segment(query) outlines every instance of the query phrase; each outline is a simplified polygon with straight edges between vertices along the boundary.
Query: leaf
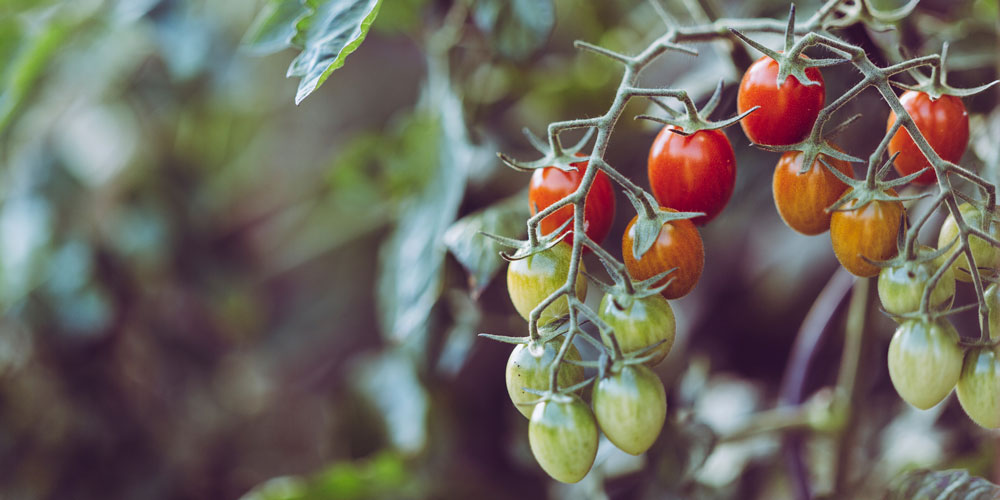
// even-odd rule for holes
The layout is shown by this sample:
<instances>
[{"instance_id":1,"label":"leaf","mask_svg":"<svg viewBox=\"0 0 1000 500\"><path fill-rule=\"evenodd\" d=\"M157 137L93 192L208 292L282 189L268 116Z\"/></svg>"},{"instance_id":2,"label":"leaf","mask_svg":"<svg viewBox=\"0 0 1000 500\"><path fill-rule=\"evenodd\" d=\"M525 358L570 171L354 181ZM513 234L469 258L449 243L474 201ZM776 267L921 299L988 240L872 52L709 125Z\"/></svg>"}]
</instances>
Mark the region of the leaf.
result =
<instances>
[{"instance_id":1,"label":"leaf","mask_svg":"<svg viewBox=\"0 0 1000 500\"><path fill-rule=\"evenodd\" d=\"M305 0L306 6L313 9L312 13L300 19L296 24L297 35L292 42L303 44L303 51L292 61L286 76L291 77L302 77L295 98L295 103L298 104L320 86L333 71L343 66L346 57L358 48L365 38L379 10L382 0Z\"/></svg>"},{"instance_id":2,"label":"leaf","mask_svg":"<svg viewBox=\"0 0 1000 500\"><path fill-rule=\"evenodd\" d=\"M421 384L414 361L401 349L389 349L379 354L363 357L351 370L351 385L375 407L383 418L389 439L395 448L405 453L417 453L423 449L427 440L427 420L430 404L427 393Z\"/></svg>"},{"instance_id":3,"label":"leaf","mask_svg":"<svg viewBox=\"0 0 1000 500\"><path fill-rule=\"evenodd\" d=\"M242 43L252 54L263 55L271 54L292 46L292 42L297 33L296 27L299 21L314 12L299 0L270 0L260 11L245 35Z\"/></svg>"},{"instance_id":4,"label":"leaf","mask_svg":"<svg viewBox=\"0 0 1000 500\"><path fill-rule=\"evenodd\" d=\"M495 49L504 57L515 60L523 60L545 44L552 31L555 21L554 6L552 0L480 0L476 5L474 16L476 24L490 39Z\"/></svg>"},{"instance_id":5,"label":"leaf","mask_svg":"<svg viewBox=\"0 0 1000 500\"><path fill-rule=\"evenodd\" d=\"M966 470L948 470L944 471L916 470L904 474L896 478L891 484L883 500L991 500L1000 499L1000 487L984 479L972 476Z\"/></svg>"},{"instance_id":6,"label":"leaf","mask_svg":"<svg viewBox=\"0 0 1000 500\"><path fill-rule=\"evenodd\" d=\"M474 298L478 298L496 274L506 263L499 253L503 249L495 240L482 236L480 232L512 236L524 234L526 218L530 215L525 192L521 192L484 209L466 216L452 224L444 234L444 243L469 274L469 284Z\"/></svg>"}]
</instances>

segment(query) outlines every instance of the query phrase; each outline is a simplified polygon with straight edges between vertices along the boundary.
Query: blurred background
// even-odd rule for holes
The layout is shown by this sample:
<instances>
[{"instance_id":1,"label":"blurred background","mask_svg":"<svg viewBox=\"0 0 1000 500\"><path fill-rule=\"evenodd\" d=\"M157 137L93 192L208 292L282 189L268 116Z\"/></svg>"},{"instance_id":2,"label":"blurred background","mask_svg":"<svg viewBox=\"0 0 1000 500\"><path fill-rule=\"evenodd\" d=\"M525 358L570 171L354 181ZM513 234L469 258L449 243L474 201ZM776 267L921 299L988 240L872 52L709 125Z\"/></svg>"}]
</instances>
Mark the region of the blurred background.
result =
<instances>
[{"instance_id":1,"label":"blurred background","mask_svg":"<svg viewBox=\"0 0 1000 500\"><path fill-rule=\"evenodd\" d=\"M479 339L475 334L526 335L526 326L508 300L496 247L476 234L481 230L517 237L523 234L528 176L503 167L495 153L535 160L521 127L543 134L549 122L604 113L622 75L615 62L571 48L577 38L633 54L664 32L659 19L645 1L505 0L384 0L367 39L323 85L296 107L297 79L284 77L297 52L252 39L254 18L280 2L208 0L0 0L0 400L0 499L596 498L792 498L793 480L776 433L730 442L718 438L743 425L752 413L775 407L799 325L837 267L826 235L805 238L784 226L773 207L769 186L777 155L751 148L738 126L726 130L738 155L737 188L725 212L704 229L706 271L693 294L673 303L679 324L677 345L658 370L668 389L670 422L647 457L630 457L604 442L594 472L579 485L558 485L541 472L528 450L527 422L510 404L502 378L510 345ZM841 448L830 435L809 435L797 453L808 469L797 474L822 495L836 480L836 454L847 454L845 474L857 498L878 498L891 478L912 467L960 468L997 481L996 437L973 425L952 398L927 413L910 409L893 392L883 360L893 327L871 298L859 374L853 439ZM956 87L978 86L999 76L997 0L923 0L916 12L885 34L860 25L838 33L882 64L899 59L896 46L927 55L951 40L950 81ZM645 71L644 84L685 89L703 103L720 79L727 83L716 119L735 114L735 84L756 53L722 40L698 45L698 58L670 52ZM962 163L996 182L1000 160L996 89L964 100L972 115L972 144ZM644 186L647 150L658 129L630 117L649 110L639 101L630 104L611 141L608 161ZM722 17L786 17L787 1L669 0L664 4L681 25ZM864 115L838 139L845 151L866 158L881 139L889 109L869 90L837 116ZM804 397L836 381L844 319L839 307L800 381ZM825 71L828 103L857 80L856 70L839 66ZM621 194L607 249L618 255L618 238L634 212ZM963 335L978 335L973 317L955 320ZM820 1L798 2L800 20L816 11ZM956 303L973 302L971 290L961 288ZM779 35L757 38L776 48Z\"/></svg>"}]
</instances>

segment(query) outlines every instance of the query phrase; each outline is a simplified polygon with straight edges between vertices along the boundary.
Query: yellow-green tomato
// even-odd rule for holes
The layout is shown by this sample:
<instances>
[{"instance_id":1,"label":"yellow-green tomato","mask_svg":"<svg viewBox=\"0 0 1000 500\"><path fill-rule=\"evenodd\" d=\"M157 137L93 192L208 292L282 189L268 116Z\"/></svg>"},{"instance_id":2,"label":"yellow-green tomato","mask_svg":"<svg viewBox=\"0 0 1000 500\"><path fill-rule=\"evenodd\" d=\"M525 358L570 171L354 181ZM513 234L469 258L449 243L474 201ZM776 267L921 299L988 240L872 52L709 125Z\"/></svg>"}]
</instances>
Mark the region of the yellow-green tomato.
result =
<instances>
[{"instance_id":1,"label":"yellow-green tomato","mask_svg":"<svg viewBox=\"0 0 1000 500\"><path fill-rule=\"evenodd\" d=\"M992 274L1000 262L1000 249L994 247L988 242L976 236L970 236L969 243L978 268L986 274ZM996 239L1000 239L1000 224L991 221L983 217L984 213L970 203L964 203L959 206L959 210L964 220L969 226L981 229L989 235ZM940 229L938 240L938 249L942 248L952 243L958 236L959 232L957 224L953 215L949 214ZM961 255L954 262L955 278L964 282L971 282L970 267L966 255ZM961 242L957 241L953 246L949 254L959 250ZM988 222L989 228L985 229Z\"/></svg>"},{"instance_id":2,"label":"yellow-green tomato","mask_svg":"<svg viewBox=\"0 0 1000 500\"><path fill-rule=\"evenodd\" d=\"M923 262L908 261L896 266L883 268L879 273L878 282L878 293L883 307L888 313L899 314L919 311L922 296L931 278L939 269L941 262L935 260ZM953 268L948 268L944 272L931 294L930 305L932 309L943 309L950 306L955 293L955 281Z\"/></svg>"},{"instance_id":3,"label":"yellow-green tomato","mask_svg":"<svg viewBox=\"0 0 1000 500\"><path fill-rule=\"evenodd\" d=\"M518 313L527 320L532 310L553 293L566 283L568 277L572 251L571 245L561 242L549 249L509 263L507 274L507 284L509 295ZM542 311L540 317L540 324L545 324L568 313L568 299L564 296L559 298ZM575 287L576 296L582 300L586 295L587 285L586 278L578 272ZM582 260L578 270L585 270Z\"/></svg>"},{"instance_id":4,"label":"yellow-green tomato","mask_svg":"<svg viewBox=\"0 0 1000 500\"><path fill-rule=\"evenodd\" d=\"M1000 358L994 349L984 347L971 349L966 355L961 375L956 388L957 395L962 408L970 418L980 426L992 429L1000 427Z\"/></svg>"},{"instance_id":5,"label":"yellow-green tomato","mask_svg":"<svg viewBox=\"0 0 1000 500\"><path fill-rule=\"evenodd\" d=\"M597 382L592 394L592 402L595 416L601 429L611 442L624 451L633 455L642 454L653 444L659 435L665 420L666 412L666 396L662 382L649 368L643 365L623 366L619 373L612 373Z\"/></svg>"},{"instance_id":6,"label":"yellow-green tomato","mask_svg":"<svg viewBox=\"0 0 1000 500\"><path fill-rule=\"evenodd\" d=\"M904 321L895 331L888 350L888 367L891 380L898 394L908 403L920 409L929 409L944 399L957 384L962 368L963 356L962 350L958 345L959 337L953 326L947 320L927 321L916 319Z\"/></svg>"},{"instance_id":7,"label":"yellow-green tomato","mask_svg":"<svg viewBox=\"0 0 1000 500\"><path fill-rule=\"evenodd\" d=\"M506 364L506 385L510 397L515 406L526 418L530 418L535 402L539 400L539 396L522 390L526 387L535 390L548 390L550 385L550 372L551 366L562 344L562 337L543 344L532 342L515 346ZM584 381L584 368L564 361L559 368L558 379L559 387L568 387ZM582 359L576 346L570 345L563 359L576 360Z\"/></svg>"},{"instance_id":8,"label":"yellow-green tomato","mask_svg":"<svg viewBox=\"0 0 1000 500\"><path fill-rule=\"evenodd\" d=\"M990 339L996 339L1000 334L1000 285L993 283L988 286L984 292L984 295L989 314L988 317L988 323L990 330Z\"/></svg>"},{"instance_id":9,"label":"yellow-green tomato","mask_svg":"<svg viewBox=\"0 0 1000 500\"><path fill-rule=\"evenodd\" d=\"M662 361L670 351L674 342L676 327L675 318L671 307L666 299L660 294L640 298L628 296L615 298L610 295L604 295L599 307L599 317L612 328L621 349L626 354L644 349L658 342L664 341L650 353L656 355L646 363L651 367ZM605 337L604 343L611 348L611 337Z\"/></svg>"},{"instance_id":10,"label":"yellow-green tomato","mask_svg":"<svg viewBox=\"0 0 1000 500\"><path fill-rule=\"evenodd\" d=\"M580 481L590 470L594 462L598 446L599 433L593 413L583 400L575 395L554 395L548 400L538 403L534 408L529 425L529 442L532 453L544 471L559 482L572 483Z\"/></svg>"}]
</instances>

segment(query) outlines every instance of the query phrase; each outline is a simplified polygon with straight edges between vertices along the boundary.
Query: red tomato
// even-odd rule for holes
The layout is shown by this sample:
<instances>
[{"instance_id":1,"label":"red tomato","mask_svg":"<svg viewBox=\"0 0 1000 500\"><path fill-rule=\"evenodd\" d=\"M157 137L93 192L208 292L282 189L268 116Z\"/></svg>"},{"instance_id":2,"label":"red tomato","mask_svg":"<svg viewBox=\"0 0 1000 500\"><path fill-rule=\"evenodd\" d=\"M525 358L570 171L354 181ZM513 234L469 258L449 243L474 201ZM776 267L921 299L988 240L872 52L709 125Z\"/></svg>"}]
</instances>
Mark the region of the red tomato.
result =
<instances>
[{"instance_id":1,"label":"red tomato","mask_svg":"<svg viewBox=\"0 0 1000 500\"><path fill-rule=\"evenodd\" d=\"M661 284L672 278L671 284L661 292L666 299L674 299L684 296L692 290L699 279L704 266L704 254L703 243L697 229L690 219L674 220L663 225L654 244L640 259L636 259L633 251L634 225L639 216L635 216L627 226L622 242L623 261L632 277L638 280L648 279L675 267L679 268L659 283Z\"/></svg>"},{"instance_id":2,"label":"red tomato","mask_svg":"<svg viewBox=\"0 0 1000 500\"><path fill-rule=\"evenodd\" d=\"M773 175L773 196L776 207L781 217L790 228L805 235L821 234L830 228L831 214L824 210L837 201L848 187L817 160L807 173L800 174L804 153L797 151L788 151L781 156ZM826 162L849 177L853 177L853 170L850 163L821 155Z\"/></svg>"},{"instance_id":3,"label":"red tomato","mask_svg":"<svg viewBox=\"0 0 1000 500\"><path fill-rule=\"evenodd\" d=\"M700 130L688 136L683 136L670 131L674 126L669 126L662 129L652 144L648 159L648 175L652 191L661 206L668 207L684 212L703 212L707 215L691 219L696 225L703 225L718 215L730 199L735 183L736 167L734 150L725 134L719 130Z\"/></svg>"},{"instance_id":4,"label":"red tomato","mask_svg":"<svg viewBox=\"0 0 1000 500\"><path fill-rule=\"evenodd\" d=\"M786 145L798 143L809 134L817 117L825 102L825 85L820 71L816 68L806 68L806 74L810 80L820 83L816 85L802 85L795 76L789 76L779 88L776 83L779 66L777 62L768 56L764 56L756 61L745 73L740 84L737 100L738 113L742 113L757 105L762 106L740 121L742 127L747 137L754 143L768 145Z\"/></svg>"},{"instance_id":5,"label":"red tomato","mask_svg":"<svg viewBox=\"0 0 1000 500\"><path fill-rule=\"evenodd\" d=\"M532 175L529 190L529 199L532 215L574 192L579 186L588 164L587 160L573 164L578 170L566 172L554 167L547 167L535 170ZM611 183L607 175L602 171L598 171L585 200L584 226L585 234L599 244L608 234L614 217L615 201ZM574 210L573 206L565 206L543 219L540 224L541 232L546 235L556 230L573 217ZM563 241L572 244L572 234L567 234ZM565 231L572 231L572 221Z\"/></svg>"},{"instance_id":6,"label":"red tomato","mask_svg":"<svg viewBox=\"0 0 1000 500\"><path fill-rule=\"evenodd\" d=\"M901 95L900 100L903 106L913 119L919 130L937 154L947 161L955 163L961 159L969 140L969 122L967 110L959 97L945 95L936 100L931 100L929 95L923 92L907 91ZM899 152L899 156L895 159L894 167L901 176L909 175L929 166L929 162L918 148L907 131L901 127L889 142L888 149L890 155ZM914 183L926 185L936 182L936 171L928 170L915 179ZM896 118L895 112L891 112L887 122L887 130L892 126Z\"/></svg>"}]
</instances>

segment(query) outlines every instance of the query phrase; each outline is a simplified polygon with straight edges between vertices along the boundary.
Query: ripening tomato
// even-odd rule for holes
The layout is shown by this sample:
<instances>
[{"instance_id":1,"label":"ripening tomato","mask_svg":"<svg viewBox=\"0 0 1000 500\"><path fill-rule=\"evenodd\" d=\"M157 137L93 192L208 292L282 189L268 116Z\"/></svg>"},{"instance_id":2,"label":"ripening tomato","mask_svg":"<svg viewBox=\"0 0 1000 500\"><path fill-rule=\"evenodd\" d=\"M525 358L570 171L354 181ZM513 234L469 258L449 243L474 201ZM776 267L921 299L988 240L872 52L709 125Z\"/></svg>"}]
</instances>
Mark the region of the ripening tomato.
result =
<instances>
[{"instance_id":1,"label":"ripening tomato","mask_svg":"<svg viewBox=\"0 0 1000 500\"><path fill-rule=\"evenodd\" d=\"M953 326L945 318L930 322L918 319L904 321L895 331L888 350L888 367L891 380L898 394L908 403L920 409L928 409L939 403L948 395L958 382L962 370L963 353L958 344L959 337Z\"/></svg>"},{"instance_id":2,"label":"ripening tomato","mask_svg":"<svg viewBox=\"0 0 1000 500\"><path fill-rule=\"evenodd\" d=\"M900 97L900 101L934 151L944 160L955 163L961 159L969 140L969 120L966 108L958 96L944 95L933 101L927 93L907 90ZM889 142L888 151L890 155L899 152L894 162L894 167L901 176L912 174L931 165L904 128L900 128ZM912 181L918 184L930 184L936 181L936 174L933 169L929 169ZM895 113L891 111L887 123L887 132L897 119Z\"/></svg>"},{"instance_id":3,"label":"ripening tomato","mask_svg":"<svg viewBox=\"0 0 1000 500\"><path fill-rule=\"evenodd\" d=\"M529 192L530 211L533 215L576 191L580 185L587 167L587 160L572 164L577 170L567 172L554 167L547 167L534 170L530 181ZM584 232L592 240L599 244L607 236L614 218L615 200L612 185L607 175L602 171L598 171L585 199L584 218ZM573 217L574 211L573 206L565 206L540 221L540 229L543 234L549 234L559 229L565 222ZM563 241L572 244L572 234L567 234ZM568 232L573 229L572 221L564 231Z\"/></svg>"},{"instance_id":4,"label":"ripening tomato","mask_svg":"<svg viewBox=\"0 0 1000 500\"><path fill-rule=\"evenodd\" d=\"M888 312L894 314L901 314L918 311L924 291L927 289L928 282L944 262L940 257L934 260L921 262L913 261L906 261L899 265L890 267L882 268L879 273L877 285L878 293L884 309ZM931 294L929 306L933 309L942 309L950 307L956 288L953 268L949 267L944 272ZM921 251L928 252L933 251L928 247L923 247Z\"/></svg>"},{"instance_id":5,"label":"ripening tomato","mask_svg":"<svg viewBox=\"0 0 1000 500\"><path fill-rule=\"evenodd\" d=\"M993 283L988 286L984 292L985 301L989 312L988 319L988 323L990 338L993 339L1000 337L1000 285Z\"/></svg>"},{"instance_id":6,"label":"ripening tomato","mask_svg":"<svg viewBox=\"0 0 1000 500\"><path fill-rule=\"evenodd\" d=\"M633 250L634 227L639 216L635 216L627 226L622 242L623 261L632 277L637 280L645 280L676 267L675 271L669 274L659 285L673 278L669 286L661 292L666 299L675 299L684 296L693 289L701 275L704 265L704 252L703 243L697 229L689 219L682 219L671 221L663 225L654 244L640 259L636 259Z\"/></svg>"},{"instance_id":7,"label":"ripening tomato","mask_svg":"<svg viewBox=\"0 0 1000 500\"><path fill-rule=\"evenodd\" d=\"M977 266L982 273L988 275L993 274L1000 263L1000 250L981 238L974 236L970 236L969 243ZM990 217L984 217L984 212L969 203L962 203L958 208L967 225L980 229L995 239L1000 239L1000 223L993 222ZM959 231L955 218L950 213L940 228L938 240L938 249L942 248L952 243L958 237ZM967 257L963 254L956 259L953 264L956 279L965 282L971 282L972 278L969 272L970 268ZM958 251L960 247L960 242L955 242L949 254Z\"/></svg>"},{"instance_id":8,"label":"ripening tomato","mask_svg":"<svg viewBox=\"0 0 1000 500\"><path fill-rule=\"evenodd\" d=\"M524 391L525 387L537 390L548 390L551 366L562 344L562 338L548 342L543 345L539 343L518 344L512 351L506 366L505 377L507 389L511 400L515 406L526 418L530 418L535 402L539 399L537 395ZM584 367L564 362L560 366L557 381L560 388L569 387L584 381ZM581 357L576 347L570 344L564 358L579 361Z\"/></svg>"},{"instance_id":9,"label":"ripening tomato","mask_svg":"<svg viewBox=\"0 0 1000 500\"><path fill-rule=\"evenodd\" d=\"M835 255L843 267L853 274L860 277L873 277L879 273L880 268L865 261L863 256L874 261L884 261L897 255L897 234L900 229L904 209L901 202L876 200L854 210L834 212L831 218L830 236ZM888 193L895 196L895 191L890 189ZM853 200L849 205L853 207L857 200Z\"/></svg>"},{"instance_id":10,"label":"ripening tomato","mask_svg":"<svg viewBox=\"0 0 1000 500\"><path fill-rule=\"evenodd\" d=\"M599 435L595 418L589 407L577 395L554 395L551 399L537 404L534 409L529 424L529 442L532 453L544 471L556 480L566 483L575 483L584 478L593 465L597 450Z\"/></svg>"},{"instance_id":11,"label":"ripening tomato","mask_svg":"<svg viewBox=\"0 0 1000 500\"><path fill-rule=\"evenodd\" d=\"M805 72L808 79L820 83L816 85L803 85L795 76L788 76L781 86L777 86L778 62L768 56L763 56L748 68L741 81L738 92L737 103L738 112L742 113L758 105L761 107L739 121L747 137L754 143L768 145L788 145L800 142L810 133L817 117L825 102L825 85L820 71L816 68L807 68Z\"/></svg>"},{"instance_id":12,"label":"ripening tomato","mask_svg":"<svg viewBox=\"0 0 1000 500\"><path fill-rule=\"evenodd\" d=\"M620 449L633 455L642 454L654 443L661 431L666 415L666 396L662 382L656 374L644 365L623 366L618 373L612 373L596 382L593 392L592 400L595 417L601 429L611 442Z\"/></svg>"},{"instance_id":13,"label":"ripening tomato","mask_svg":"<svg viewBox=\"0 0 1000 500\"><path fill-rule=\"evenodd\" d=\"M527 320L532 310L564 284L568 278L572 249L568 244L561 242L551 248L524 258L510 262L508 266L507 279L508 292L516 310ZM539 320L540 324L544 324L569 313L568 299L564 296L559 298L543 310ZM575 288L576 296L582 300L586 296L587 282L581 272L585 270L583 262L581 260Z\"/></svg>"},{"instance_id":14,"label":"ripening tomato","mask_svg":"<svg viewBox=\"0 0 1000 500\"><path fill-rule=\"evenodd\" d=\"M993 429L1000 427L1000 358L995 349L984 347L972 349L966 354L961 375L956 387L957 396L963 409L972 420L982 427Z\"/></svg>"},{"instance_id":15,"label":"ripening tomato","mask_svg":"<svg viewBox=\"0 0 1000 500\"><path fill-rule=\"evenodd\" d=\"M825 211L849 188L816 159L813 163L809 171L803 174L799 173L802 167L803 153L799 151L788 151L782 155L775 169L773 177L773 196L776 208L784 222L795 231L808 235L818 235L830 229L831 214ZM827 163L849 177L853 177L853 170L849 162L821 155Z\"/></svg>"},{"instance_id":16,"label":"ripening tomato","mask_svg":"<svg viewBox=\"0 0 1000 500\"><path fill-rule=\"evenodd\" d=\"M736 174L735 153L726 135L720 130L700 130L686 137L670 131L676 127L668 126L662 129L653 142L648 159L648 176L653 194L661 206L672 208L682 212L703 212L707 214L690 220L697 225L703 225L719 214L730 198L734 189Z\"/></svg>"},{"instance_id":17,"label":"ripening tomato","mask_svg":"<svg viewBox=\"0 0 1000 500\"><path fill-rule=\"evenodd\" d=\"M672 348L676 330L675 318L671 306L662 295L653 295L641 298L633 296L614 298L610 295L604 295L598 310L599 317L612 328L621 350L626 354L642 350L658 342L664 341L650 353L656 355L646 363L650 366L654 366L664 359ZM610 337L603 340L607 346L611 347Z\"/></svg>"}]
</instances>

